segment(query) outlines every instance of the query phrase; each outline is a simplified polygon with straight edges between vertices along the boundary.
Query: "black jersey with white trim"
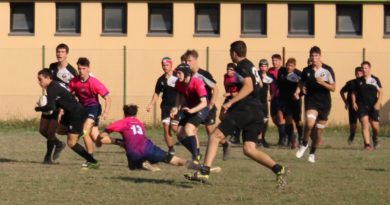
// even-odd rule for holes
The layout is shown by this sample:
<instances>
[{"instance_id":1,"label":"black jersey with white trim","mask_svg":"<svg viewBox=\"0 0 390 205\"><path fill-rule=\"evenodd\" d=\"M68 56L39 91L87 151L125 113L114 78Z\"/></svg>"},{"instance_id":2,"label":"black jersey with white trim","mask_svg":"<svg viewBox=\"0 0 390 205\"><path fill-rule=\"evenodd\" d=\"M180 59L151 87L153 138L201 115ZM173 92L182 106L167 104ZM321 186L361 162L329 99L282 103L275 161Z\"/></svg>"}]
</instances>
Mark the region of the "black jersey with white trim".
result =
<instances>
[{"instance_id":1,"label":"black jersey with white trim","mask_svg":"<svg viewBox=\"0 0 390 205\"><path fill-rule=\"evenodd\" d=\"M47 103L44 107L39 107L35 110L39 111L43 111L43 112L55 110L56 108L60 108L64 109L65 112L69 112L71 115L74 113L80 114L79 113L81 109L82 111L83 107L70 92L56 81L53 80L48 86L46 90L47 94Z\"/></svg>"},{"instance_id":2,"label":"black jersey with white trim","mask_svg":"<svg viewBox=\"0 0 390 205\"><path fill-rule=\"evenodd\" d=\"M341 89L342 94L347 92L347 102L350 107L354 106L352 104L352 93L355 88L356 79L352 79L347 82L346 83Z\"/></svg>"},{"instance_id":3,"label":"black jersey with white trim","mask_svg":"<svg viewBox=\"0 0 390 205\"><path fill-rule=\"evenodd\" d=\"M302 72L297 69L295 69L291 72L287 72L287 68L283 67L281 68L280 68L278 73L277 84L279 91L279 98L283 100L293 100L294 98L294 94L296 90L301 79Z\"/></svg>"},{"instance_id":4,"label":"black jersey with white trim","mask_svg":"<svg viewBox=\"0 0 390 205\"><path fill-rule=\"evenodd\" d=\"M327 88L323 86L318 83L316 78L320 78L325 82L329 84L334 84L335 82L335 75L332 68L326 64L322 64L322 67L316 71L311 67L313 66L309 66L303 69L301 78L301 82L306 88L306 92L305 101L309 101L327 107L331 106L331 97L330 92Z\"/></svg>"},{"instance_id":5,"label":"black jersey with white trim","mask_svg":"<svg viewBox=\"0 0 390 205\"><path fill-rule=\"evenodd\" d=\"M193 74L193 76L198 78L202 80L204 82L206 90L208 95L208 99L210 100L212 95L212 88L214 88L216 84L216 82L213 77L208 71L201 69L200 69L196 72L198 73Z\"/></svg>"},{"instance_id":6,"label":"black jersey with white trim","mask_svg":"<svg viewBox=\"0 0 390 205\"><path fill-rule=\"evenodd\" d=\"M155 93L159 95L160 93L164 93L162 95L161 107L166 106L170 107L174 107L176 103L176 96L177 92L175 88L175 84L178 78L177 78L175 74L174 74L169 77L166 76L166 74L163 74L163 75L159 77L156 83L155 88Z\"/></svg>"},{"instance_id":7,"label":"black jersey with white trim","mask_svg":"<svg viewBox=\"0 0 390 205\"><path fill-rule=\"evenodd\" d=\"M68 64L65 69L61 69L61 71L58 67L59 63L57 62L50 64L49 69L51 72L53 76L53 80L54 80L60 83L60 85L65 86L63 87L68 88L69 83L71 79L78 75L76 70L72 65Z\"/></svg>"},{"instance_id":8,"label":"black jersey with white trim","mask_svg":"<svg viewBox=\"0 0 390 205\"><path fill-rule=\"evenodd\" d=\"M356 96L356 101L358 105L362 105L371 107L372 106L377 102L378 98L378 92L382 87L380 80L376 76L372 75L368 78L364 78L364 76L357 79L356 80L355 86Z\"/></svg>"}]
</instances>

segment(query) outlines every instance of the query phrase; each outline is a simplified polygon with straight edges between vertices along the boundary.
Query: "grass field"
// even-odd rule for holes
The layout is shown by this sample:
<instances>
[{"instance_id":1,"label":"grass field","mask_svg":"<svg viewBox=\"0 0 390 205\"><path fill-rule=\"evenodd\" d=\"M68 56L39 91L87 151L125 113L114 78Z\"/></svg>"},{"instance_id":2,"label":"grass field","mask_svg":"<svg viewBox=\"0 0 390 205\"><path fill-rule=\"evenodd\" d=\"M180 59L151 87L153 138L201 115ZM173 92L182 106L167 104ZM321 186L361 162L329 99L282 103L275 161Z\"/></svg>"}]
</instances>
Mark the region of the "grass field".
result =
<instances>
[{"instance_id":1,"label":"grass field","mask_svg":"<svg viewBox=\"0 0 390 205\"><path fill-rule=\"evenodd\" d=\"M107 204L291 204L389 204L390 196L389 192L390 188L390 138L382 137L380 149L370 152L362 151L360 135L352 146L347 145L346 140L347 132L342 129L327 129L322 147L318 150L317 163L311 165L307 160L307 155L302 159L296 159L294 150L282 149L275 146L265 150L276 160L290 168L289 183L283 191L275 188L275 177L273 173L245 157L242 153L240 146L233 146L232 151L232 158L228 161L221 161L221 148L215 165L222 167L221 173L211 175L209 184L200 184L186 181L182 175L188 171L182 167L175 167L160 163L161 172L129 171L126 166L127 162L123 150L115 146L106 146L97 150L95 156L102 164L99 170L80 170L83 160L68 148L64 150L58 164L49 166L41 164L46 144L42 137L30 130L7 131L3 129L0 133L0 204ZM160 129L152 129L148 131L152 140L165 149L162 139ZM181 146L176 146L177 155L189 158L189 153ZM272 130L269 134L269 142L276 142L276 133ZM66 139L61 135L62 140Z\"/></svg>"}]
</instances>

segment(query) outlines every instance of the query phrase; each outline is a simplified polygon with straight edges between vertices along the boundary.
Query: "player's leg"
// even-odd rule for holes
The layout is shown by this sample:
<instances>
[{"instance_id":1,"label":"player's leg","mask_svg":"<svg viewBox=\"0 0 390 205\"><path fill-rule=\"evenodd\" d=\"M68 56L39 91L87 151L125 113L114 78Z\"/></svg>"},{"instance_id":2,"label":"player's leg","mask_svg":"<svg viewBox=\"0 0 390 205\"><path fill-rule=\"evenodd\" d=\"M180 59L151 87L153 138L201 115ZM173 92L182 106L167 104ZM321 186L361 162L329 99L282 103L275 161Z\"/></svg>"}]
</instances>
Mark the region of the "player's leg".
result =
<instances>
[{"instance_id":1,"label":"player's leg","mask_svg":"<svg viewBox=\"0 0 390 205\"><path fill-rule=\"evenodd\" d=\"M46 138L46 144L47 144L46 148L46 153L44 157L43 163L46 164L52 164L52 153L54 149L54 145L50 139L49 141L48 128L49 130L50 119L49 119L45 117L41 117L40 121L39 132L42 136Z\"/></svg>"},{"instance_id":2,"label":"player's leg","mask_svg":"<svg viewBox=\"0 0 390 205\"><path fill-rule=\"evenodd\" d=\"M175 153L174 146L170 131L171 129L170 122L164 122L162 123L163 127L164 137L166 143L169 150L168 151L174 155Z\"/></svg>"},{"instance_id":3,"label":"player's leg","mask_svg":"<svg viewBox=\"0 0 390 205\"><path fill-rule=\"evenodd\" d=\"M296 156L297 158L301 158L304 154L306 150L308 147L308 142L312 132L312 130L316 122L316 121L318 114L317 110L313 109L309 109L305 111L306 119L304 131L304 136L302 142L302 143L299 147L298 152L297 150Z\"/></svg>"},{"instance_id":4,"label":"player's leg","mask_svg":"<svg viewBox=\"0 0 390 205\"><path fill-rule=\"evenodd\" d=\"M372 109L370 113L370 115L369 119L372 130L373 147L376 149L379 148L379 140L378 138L380 130L379 115L379 111Z\"/></svg>"},{"instance_id":5,"label":"player's leg","mask_svg":"<svg viewBox=\"0 0 390 205\"><path fill-rule=\"evenodd\" d=\"M285 117L282 110L281 109L278 109L276 113L276 117L278 122L277 126L278 126L279 139L278 144L282 146L289 145L287 144L286 127L286 122ZM278 107L280 108L280 106Z\"/></svg>"},{"instance_id":6,"label":"player's leg","mask_svg":"<svg viewBox=\"0 0 390 205\"><path fill-rule=\"evenodd\" d=\"M369 128L370 124L369 123L369 119L368 115L361 115L359 118L359 120L361 124L361 130L363 138L364 144L364 148L369 151L371 150L370 137Z\"/></svg>"},{"instance_id":7,"label":"player's leg","mask_svg":"<svg viewBox=\"0 0 390 205\"><path fill-rule=\"evenodd\" d=\"M357 127L357 117L358 119L357 112L352 108L348 108L349 127L349 134L350 132L348 139L348 143L350 146L353 142L355 135Z\"/></svg>"},{"instance_id":8,"label":"player's leg","mask_svg":"<svg viewBox=\"0 0 390 205\"><path fill-rule=\"evenodd\" d=\"M89 154L93 154L94 150L94 142L91 137L92 129L94 126L95 121L94 120L90 118L86 118L86 119L83 125L83 139L86 149Z\"/></svg>"},{"instance_id":9,"label":"player's leg","mask_svg":"<svg viewBox=\"0 0 390 205\"><path fill-rule=\"evenodd\" d=\"M321 119L317 120L315 127L315 133L316 134L312 135L312 142L309 155L308 161L314 163L315 163L316 158L315 155L317 149L321 143L322 142L322 138L323 132L326 126L327 121L325 120L319 120Z\"/></svg>"}]
</instances>

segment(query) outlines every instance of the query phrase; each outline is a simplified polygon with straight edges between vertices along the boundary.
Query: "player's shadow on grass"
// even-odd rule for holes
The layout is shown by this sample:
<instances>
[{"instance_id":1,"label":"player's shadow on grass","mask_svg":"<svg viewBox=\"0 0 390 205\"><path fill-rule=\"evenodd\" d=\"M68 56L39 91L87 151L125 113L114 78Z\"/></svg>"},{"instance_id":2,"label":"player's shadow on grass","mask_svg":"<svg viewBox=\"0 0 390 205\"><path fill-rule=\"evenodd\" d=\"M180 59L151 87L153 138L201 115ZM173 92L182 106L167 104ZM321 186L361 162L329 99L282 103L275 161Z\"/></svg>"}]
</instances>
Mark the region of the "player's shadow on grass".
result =
<instances>
[{"instance_id":1,"label":"player's shadow on grass","mask_svg":"<svg viewBox=\"0 0 390 205\"><path fill-rule=\"evenodd\" d=\"M366 171L383 172L384 172L387 170L383 168L365 168Z\"/></svg>"},{"instance_id":2,"label":"player's shadow on grass","mask_svg":"<svg viewBox=\"0 0 390 205\"><path fill-rule=\"evenodd\" d=\"M4 158L0 158L0 163L31 163L36 164L40 164L43 162L33 161L23 161L12 159Z\"/></svg>"},{"instance_id":3,"label":"player's shadow on grass","mask_svg":"<svg viewBox=\"0 0 390 205\"><path fill-rule=\"evenodd\" d=\"M177 187L184 188L192 188L192 186L191 186L186 183L180 182L176 182L175 180L157 179L141 178L129 177L125 177L121 176L123 177L113 177L113 179L117 179L125 181L128 181L136 183L143 183L160 184L165 184Z\"/></svg>"}]
</instances>

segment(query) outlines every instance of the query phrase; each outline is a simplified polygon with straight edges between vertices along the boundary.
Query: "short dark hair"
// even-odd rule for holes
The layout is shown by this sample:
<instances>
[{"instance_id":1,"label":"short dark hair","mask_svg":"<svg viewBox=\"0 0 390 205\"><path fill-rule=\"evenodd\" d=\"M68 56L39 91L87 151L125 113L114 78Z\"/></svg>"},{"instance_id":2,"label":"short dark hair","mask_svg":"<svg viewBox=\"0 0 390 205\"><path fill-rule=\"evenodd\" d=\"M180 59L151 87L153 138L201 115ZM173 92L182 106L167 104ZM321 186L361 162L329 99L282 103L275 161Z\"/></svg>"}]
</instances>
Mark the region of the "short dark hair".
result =
<instances>
[{"instance_id":1,"label":"short dark hair","mask_svg":"<svg viewBox=\"0 0 390 205\"><path fill-rule=\"evenodd\" d=\"M236 64L234 63L228 63L227 65L227 69L232 68L234 71L236 68Z\"/></svg>"},{"instance_id":2,"label":"short dark hair","mask_svg":"<svg viewBox=\"0 0 390 205\"><path fill-rule=\"evenodd\" d=\"M88 58L84 57L80 57L77 62L77 65L85 66L89 67L90 66L90 62Z\"/></svg>"},{"instance_id":3,"label":"short dark hair","mask_svg":"<svg viewBox=\"0 0 390 205\"><path fill-rule=\"evenodd\" d=\"M280 54L273 54L271 57L271 59L277 59L282 60L282 58Z\"/></svg>"},{"instance_id":4,"label":"short dark hair","mask_svg":"<svg viewBox=\"0 0 390 205\"><path fill-rule=\"evenodd\" d=\"M363 67L363 65L368 65L371 69L371 63L368 61L364 61L361 63L361 67Z\"/></svg>"},{"instance_id":5,"label":"short dark hair","mask_svg":"<svg viewBox=\"0 0 390 205\"><path fill-rule=\"evenodd\" d=\"M314 53L320 54L321 56L321 50L318 46L314 46L310 49L309 53L310 55Z\"/></svg>"},{"instance_id":6,"label":"short dark hair","mask_svg":"<svg viewBox=\"0 0 390 205\"><path fill-rule=\"evenodd\" d=\"M130 116L136 116L138 111L138 106L134 104L127 104L129 105L124 105L123 108L124 115L127 117Z\"/></svg>"},{"instance_id":7,"label":"short dark hair","mask_svg":"<svg viewBox=\"0 0 390 205\"><path fill-rule=\"evenodd\" d=\"M50 77L48 78L53 79L53 76L51 71L49 70L51 69L46 68L44 68L38 72L38 76L41 75L46 78Z\"/></svg>"},{"instance_id":8,"label":"short dark hair","mask_svg":"<svg viewBox=\"0 0 390 205\"><path fill-rule=\"evenodd\" d=\"M180 58L180 60L181 62L185 62L187 58L185 54L182 54Z\"/></svg>"},{"instance_id":9,"label":"short dark hair","mask_svg":"<svg viewBox=\"0 0 390 205\"><path fill-rule=\"evenodd\" d=\"M359 66L355 68L355 74L358 72L363 72L363 68Z\"/></svg>"},{"instance_id":10,"label":"short dark hair","mask_svg":"<svg viewBox=\"0 0 390 205\"><path fill-rule=\"evenodd\" d=\"M296 59L294 58L289 58L286 63L287 64L285 65L290 64L296 65Z\"/></svg>"},{"instance_id":11,"label":"short dark hair","mask_svg":"<svg viewBox=\"0 0 390 205\"><path fill-rule=\"evenodd\" d=\"M233 42L230 46L230 52L234 52L240 57L246 57L247 49L247 47L244 41L238 40L240 41L237 41Z\"/></svg>"},{"instance_id":12,"label":"short dark hair","mask_svg":"<svg viewBox=\"0 0 390 205\"><path fill-rule=\"evenodd\" d=\"M199 55L197 51L193 49L192 50L188 49L184 54L185 58L186 61L188 57L191 56L195 58L196 59L198 59Z\"/></svg>"},{"instance_id":13,"label":"short dark hair","mask_svg":"<svg viewBox=\"0 0 390 205\"><path fill-rule=\"evenodd\" d=\"M65 49L67 54L68 52L69 54L69 48L66 44L62 43L58 45L57 44L56 51L58 51L60 49Z\"/></svg>"}]
</instances>

